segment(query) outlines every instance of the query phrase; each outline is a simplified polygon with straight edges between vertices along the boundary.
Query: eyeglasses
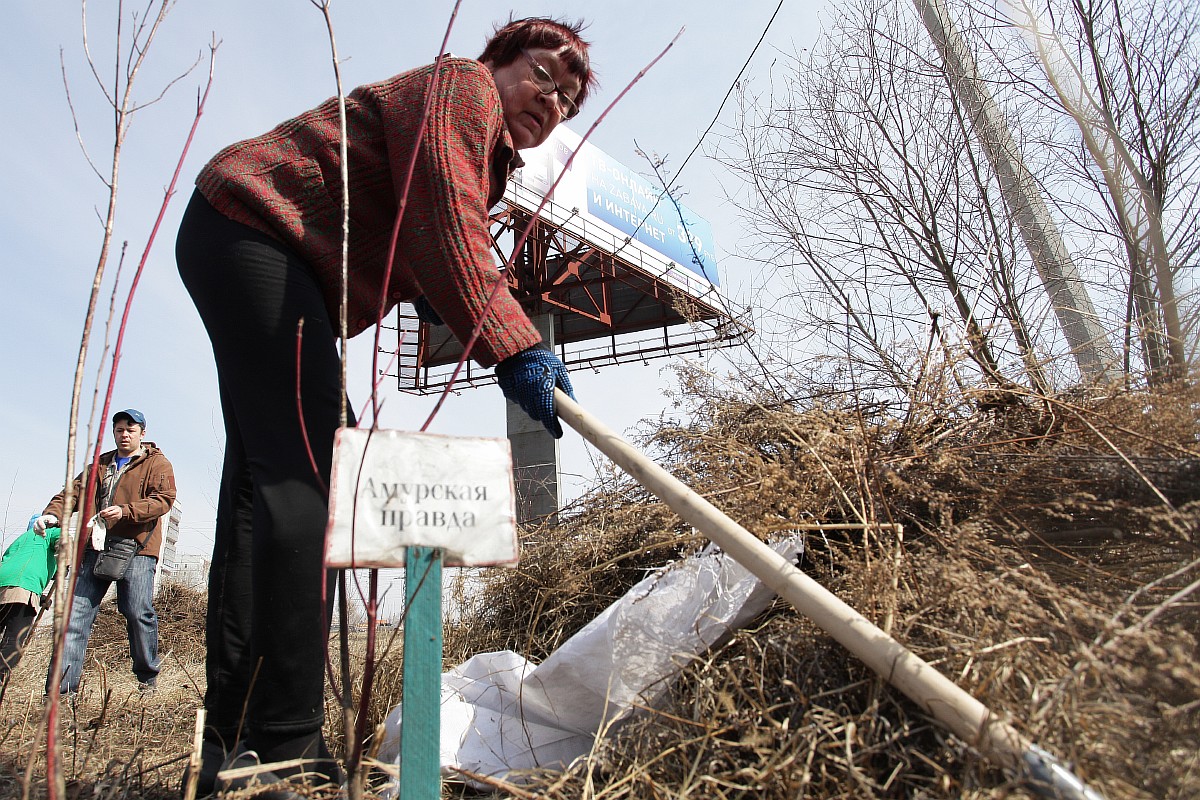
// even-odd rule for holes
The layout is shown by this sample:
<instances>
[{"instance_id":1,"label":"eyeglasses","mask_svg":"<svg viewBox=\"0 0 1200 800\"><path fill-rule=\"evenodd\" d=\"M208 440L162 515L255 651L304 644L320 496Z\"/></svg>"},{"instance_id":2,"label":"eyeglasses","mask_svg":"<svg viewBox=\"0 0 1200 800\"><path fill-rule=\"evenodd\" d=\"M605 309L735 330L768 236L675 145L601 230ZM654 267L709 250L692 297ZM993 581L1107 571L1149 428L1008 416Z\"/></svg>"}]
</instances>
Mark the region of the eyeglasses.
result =
<instances>
[{"instance_id":1,"label":"eyeglasses","mask_svg":"<svg viewBox=\"0 0 1200 800\"><path fill-rule=\"evenodd\" d=\"M526 50L522 49L522 53L528 61L531 68L533 82L540 92L545 95L556 94L556 105L563 119L570 120L578 114L579 109L576 104L554 80L547 70L538 63Z\"/></svg>"}]
</instances>

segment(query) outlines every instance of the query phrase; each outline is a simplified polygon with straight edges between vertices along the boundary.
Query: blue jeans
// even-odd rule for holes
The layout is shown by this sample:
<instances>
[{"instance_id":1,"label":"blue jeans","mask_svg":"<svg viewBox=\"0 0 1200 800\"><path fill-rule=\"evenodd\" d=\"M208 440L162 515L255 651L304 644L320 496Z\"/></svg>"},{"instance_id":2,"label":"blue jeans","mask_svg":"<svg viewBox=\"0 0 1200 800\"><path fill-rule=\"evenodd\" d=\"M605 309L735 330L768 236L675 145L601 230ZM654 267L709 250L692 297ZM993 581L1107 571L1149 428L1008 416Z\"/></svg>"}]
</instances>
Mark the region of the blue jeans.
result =
<instances>
[{"instance_id":1,"label":"blue jeans","mask_svg":"<svg viewBox=\"0 0 1200 800\"><path fill-rule=\"evenodd\" d=\"M118 609L126 620L133 670L139 682L153 684L159 673L158 642L158 621L152 601L157 560L154 556L138 555L133 558L124 577L116 582ZM68 625L62 660L63 673L59 682L59 693L78 691L88 641L100 604L112 581L94 575L93 569L98 553L88 546L77 568L75 592ZM47 676L47 693L54 684L54 676Z\"/></svg>"}]
</instances>

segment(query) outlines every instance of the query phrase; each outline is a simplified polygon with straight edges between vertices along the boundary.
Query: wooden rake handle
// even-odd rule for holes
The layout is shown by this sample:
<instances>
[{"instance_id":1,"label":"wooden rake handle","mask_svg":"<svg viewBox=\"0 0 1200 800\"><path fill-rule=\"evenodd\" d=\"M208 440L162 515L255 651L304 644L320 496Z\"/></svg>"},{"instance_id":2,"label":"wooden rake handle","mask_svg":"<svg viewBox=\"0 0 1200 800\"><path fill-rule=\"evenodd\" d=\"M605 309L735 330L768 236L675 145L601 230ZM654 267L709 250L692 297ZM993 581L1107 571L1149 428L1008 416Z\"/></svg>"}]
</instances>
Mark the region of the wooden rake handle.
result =
<instances>
[{"instance_id":1,"label":"wooden rake handle","mask_svg":"<svg viewBox=\"0 0 1200 800\"><path fill-rule=\"evenodd\" d=\"M555 401L559 419L571 427L679 515L850 651L962 740L977 748L984 756L997 765L1021 773L1027 771L1034 780L1033 787L1050 798L1102 800L1101 796L1088 788L1050 755L1025 739L1017 730L991 713L988 708L792 564L592 416L560 389L555 389Z\"/></svg>"}]
</instances>

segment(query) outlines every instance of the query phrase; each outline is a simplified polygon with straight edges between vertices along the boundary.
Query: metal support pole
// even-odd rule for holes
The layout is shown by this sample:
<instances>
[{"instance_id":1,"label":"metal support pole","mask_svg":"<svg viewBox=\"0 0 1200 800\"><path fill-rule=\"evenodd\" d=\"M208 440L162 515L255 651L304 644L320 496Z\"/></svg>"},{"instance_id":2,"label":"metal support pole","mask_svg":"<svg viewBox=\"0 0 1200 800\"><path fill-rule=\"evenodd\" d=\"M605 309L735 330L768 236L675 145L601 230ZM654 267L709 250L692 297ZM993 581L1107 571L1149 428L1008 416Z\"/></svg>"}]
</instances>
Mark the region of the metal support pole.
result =
<instances>
[{"instance_id":1,"label":"metal support pole","mask_svg":"<svg viewBox=\"0 0 1200 800\"><path fill-rule=\"evenodd\" d=\"M552 524L556 521L560 503L558 472L559 449L557 440L539 423L533 420L515 403L506 402L507 434L512 447L514 483L517 497L517 521L521 524L548 522ZM553 318L549 315L538 315L531 320L549 346L554 347Z\"/></svg>"}]
</instances>

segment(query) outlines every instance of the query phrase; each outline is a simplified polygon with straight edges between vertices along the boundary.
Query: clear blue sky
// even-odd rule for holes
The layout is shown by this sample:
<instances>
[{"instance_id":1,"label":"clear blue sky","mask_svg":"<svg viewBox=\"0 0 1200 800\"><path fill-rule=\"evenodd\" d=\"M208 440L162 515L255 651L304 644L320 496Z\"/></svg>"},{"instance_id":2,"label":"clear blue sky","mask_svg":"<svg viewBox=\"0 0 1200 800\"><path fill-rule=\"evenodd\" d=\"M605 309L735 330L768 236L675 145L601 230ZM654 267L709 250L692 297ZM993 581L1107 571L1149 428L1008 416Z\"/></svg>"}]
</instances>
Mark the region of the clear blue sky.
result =
<instances>
[{"instance_id":1,"label":"clear blue sky","mask_svg":"<svg viewBox=\"0 0 1200 800\"><path fill-rule=\"evenodd\" d=\"M148 417L147 438L159 444L175 466L183 517L182 552L206 553L210 548L223 439L211 350L198 318L176 275L173 252L175 231L197 170L225 144L257 134L333 95L335 88L323 18L307 0L178 0L135 86L135 98L148 102L199 56L201 66L136 116L124 148L115 238L87 369L81 417L89 420L109 298L122 241L129 241L117 314L188 129L207 62L207 44L214 33L220 42L211 97L133 303L112 408L137 407ZM80 151L64 91L60 48L83 138L102 173L109 169L112 118L84 61L78 3L19 0L7 7L8 43L0 52L7 123L0 130L6 189L0 196L0 235L5 275L3 411L10 427L0 485L4 497L3 534L9 539L64 483L71 388L86 305L100 248L106 191ZM582 134L631 78L685 27L676 45L604 122L591 141L629 166L645 172L633 144L668 158L672 172L693 148L776 8L777 0L749 0L733 5L706 0L612 1L605 3L522 2L511 5L467 1L459 13L448 50L474 58L494 25L510 14L585 17L602 85L572 127ZM453 5L449 3L400 4L370 0L333 1L333 15L346 89L428 62L436 56ZM669 411L663 393L665 360L573 375L579 402L619 431ZM722 198L722 185L733 182L708 160L696 158L682 176L688 206L713 223L723 284L737 297L740 288L737 214ZM459 393L447 403L431 429L441 433L503 436L504 414L500 391L491 386ZM819 0L788 0L748 73L763 80L777 49L789 51L809 45L817 33ZM111 83L115 2L90 2L90 44L104 79ZM384 426L415 429L424 421L433 400L401 395L385 384ZM371 333L366 333L350 345L351 399L359 407L369 395ZM588 475L595 457L569 430L562 448L563 472ZM107 450L112 446L109 422L96 420ZM720 121L733 122L732 102Z\"/></svg>"}]
</instances>

